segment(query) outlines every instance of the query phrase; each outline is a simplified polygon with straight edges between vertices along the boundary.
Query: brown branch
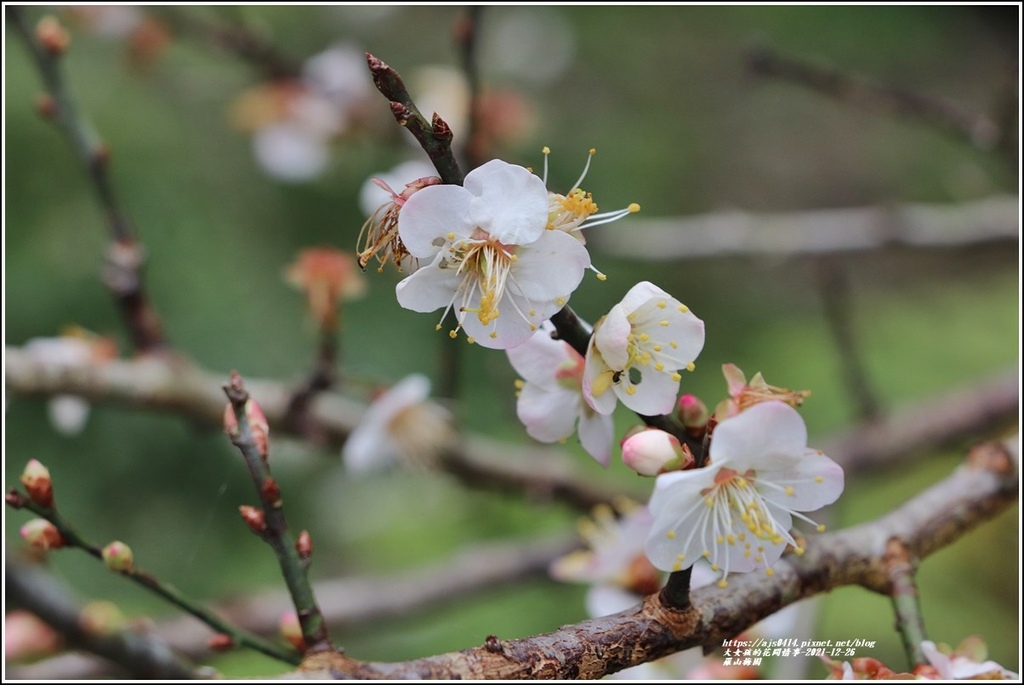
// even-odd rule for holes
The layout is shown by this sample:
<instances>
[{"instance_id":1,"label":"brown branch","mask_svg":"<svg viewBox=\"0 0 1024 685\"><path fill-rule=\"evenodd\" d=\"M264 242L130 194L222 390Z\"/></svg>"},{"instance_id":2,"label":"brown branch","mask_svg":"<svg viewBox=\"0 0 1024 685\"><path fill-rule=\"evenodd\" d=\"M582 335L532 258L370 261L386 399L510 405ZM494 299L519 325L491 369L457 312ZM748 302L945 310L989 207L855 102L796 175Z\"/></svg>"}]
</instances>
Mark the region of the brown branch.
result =
<instances>
[{"instance_id":1,"label":"brown branch","mask_svg":"<svg viewBox=\"0 0 1024 685\"><path fill-rule=\"evenodd\" d=\"M102 364L59 364L37 359L20 347L6 346L5 383L14 395L31 396L78 395L90 401L185 416L203 424L218 427L222 425L224 402L220 384L223 374L206 371L183 359L168 357L110 361ZM969 437L983 435L1017 417L1019 404L1019 371L1014 367L970 385L959 387L923 402L899 408L887 419L865 426L854 427L816 445L850 472L904 462L906 458ZM584 511L623 492L588 484L564 451L548 446L528 447L514 446L481 436L467 435L456 448L442 457L441 467L469 485L518 491L545 498L558 498ZM328 391L317 396L310 409L310 419L336 448L358 423L366 406ZM292 390L286 383L249 379L246 386L258 398L272 429L287 432L284 420Z\"/></svg>"},{"instance_id":2,"label":"brown branch","mask_svg":"<svg viewBox=\"0 0 1024 685\"><path fill-rule=\"evenodd\" d=\"M915 577L916 563L900 540L892 539L888 544L883 560L890 580L890 596L896 616L896 627L901 636L908 659L911 668L929 663L921 648L921 642L927 638Z\"/></svg>"},{"instance_id":3,"label":"brown branch","mask_svg":"<svg viewBox=\"0 0 1024 685\"><path fill-rule=\"evenodd\" d=\"M649 261L672 261L735 256L794 256L875 250L898 245L917 247L953 247L1019 241L1020 199L1016 196L994 196L982 200L953 204L918 204L763 213L729 210L691 216L631 219L629 232L607 227L588 229L588 240L600 251L628 258Z\"/></svg>"},{"instance_id":4,"label":"brown branch","mask_svg":"<svg viewBox=\"0 0 1024 685\"><path fill-rule=\"evenodd\" d=\"M657 594L648 596L641 605L612 616L585 621L548 634L506 641L490 636L483 646L399 663L364 663L336 653L323 653L305 660L299 674L316 678L405 679L594 679L692 647L717 645L790 603L847 585L858 585L877 592L890 593L891 581L884 559L887 541L897 538L914 557L923 558L962 537L972 528L1012 506L1019 499L1016 464L1001 444L987 443L972 450L967 463L946 479L878 520L835 533L816 535L806 540L804 555L786 554L774 567L774 575L745 574L731 578L729 588L705 587L692 592L692 605L683 612L664 607Z\"/></svg>"},{"instance_id":5,"label":"brown branch","mask_svg":"<svg viewBox=\"0 0 1024 685\"><path fill-rule=\"evenodd\" d=\"M26 45L47 91L53 119L67 138L89 178L107 222L112 238L106 253L107 262L103 274L103 281L114 297L129 331L134 348L140 352L159 350L167 347L160 322L144 291L142 273L145 256L129 221L120 208L109 173L110 152L79 112L65 80L61 67L62 53L46 49L36 38L27 26L22 7L5 7L6 14Z\"/></svg>"},{"instance_id":6,"label":"brown branch","mask_svg":"<svg viewBox=\"0 0 1024 685\"><path fill-rule=\"evenodd\" d=\"M961 139L982 150L990 150L997 146L1004 135L995 122L987 116L967 111L945 100L880 84L871 80L863 75L815 64L801 58L782 55L770 47L762 47L747 52L747 65L752 72L760 76L783 79L863 108L891 113L932 127Z\"/></svg>"}]
</instances>

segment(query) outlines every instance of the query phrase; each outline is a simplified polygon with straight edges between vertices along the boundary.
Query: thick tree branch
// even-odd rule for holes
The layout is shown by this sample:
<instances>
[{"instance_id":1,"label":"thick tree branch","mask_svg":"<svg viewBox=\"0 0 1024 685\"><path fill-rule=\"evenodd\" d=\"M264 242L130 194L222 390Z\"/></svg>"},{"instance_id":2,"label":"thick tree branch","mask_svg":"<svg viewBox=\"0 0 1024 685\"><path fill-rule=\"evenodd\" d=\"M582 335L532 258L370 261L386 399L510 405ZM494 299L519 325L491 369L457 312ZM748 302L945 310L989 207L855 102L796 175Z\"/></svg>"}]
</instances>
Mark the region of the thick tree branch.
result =
<instances>
[{"instance_id":1,"label":"thick tree branch","mask_svg":"<svg viewBox=\"0 0 1024 685\"><path fill-rule=\"evenodd\" d=\"M695 216L631 219L629 232L607 227L588 228L588 240L598 251L644 261L672 261L712 257L747 256L791 256L874 250L889 246L934 247L952 247L999 242L1019 241L1019 198L1015 196L994 196L986 199L952 205L915 204L770 213L756 213L739 210L723 210Z\"/></svg>"},{"instance_id":2,"label":"thick tree branch","mask_svg":"<svg viewBox=\"0 0 1024 685\"><path fill-rule=\"evenodd\" d=\"M807 538L805 555L786 554L774 567L774 575L745 574L731 578L729 588L705 587L692 592L692 606L681 612L664 607L657 594L649 596L641 605L612 616L586 621L543 635L508 641L489 638L484 646L400 663L363 663L339 654L323 653L305 661L300 673L309 677L380 679L593 679L691 647L717 645L789 604L841 586L856 585L878 592L891 593L891 578L884 559L889 540L898 539L910 555L923 559L1018 502L1017 466L1005 447L994 442L973 449L966 463L952 475L880 519L841 531Z\"/></svg>"},{"instance_id":3,"label":"thick tree branch","mask_svg":"<svg viewBox=\"0 0 1024 685\"><path fill-rule=\"evenodd\" d=\"M224 400L220 384L224 374L208 372L181 358L169 357L111 361L103 364L59 364L36 358L21 348L6 346L6 387L15 395L29 396L78 395L90 401L185 416L205 425L222 427ZM887 419L848 429L835 438L820 441L815 445L843 465L848 472L899 463L907 457L969 437L979 436L1017 417L1019 404L1019 370L1014 367L971 385L954 389L919 404L898 408ZM443 468L470 485L522 491L546 498L558 498L583 510L613 499L621 491L586 484L569 459L557 458L561 451L553 447L521 448L481 436L469 435L441 461ZM340 446L365 411L365 405L328 391L317 396L311 406L310 419L334 446ZM292 389L286 383L249 379L246 386L257 397L272 429L288 432L284 422Z\"/></svg>"}]
</instances>

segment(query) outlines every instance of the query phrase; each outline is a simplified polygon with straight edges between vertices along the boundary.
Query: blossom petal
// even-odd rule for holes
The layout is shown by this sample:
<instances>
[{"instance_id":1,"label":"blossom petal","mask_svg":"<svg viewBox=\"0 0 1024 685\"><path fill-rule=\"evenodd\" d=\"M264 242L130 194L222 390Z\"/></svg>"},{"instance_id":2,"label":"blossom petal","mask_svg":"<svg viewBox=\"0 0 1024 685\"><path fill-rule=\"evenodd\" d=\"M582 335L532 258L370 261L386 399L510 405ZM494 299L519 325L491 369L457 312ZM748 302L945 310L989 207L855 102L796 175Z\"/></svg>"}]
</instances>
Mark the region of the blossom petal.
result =
<instances>
[{"instance_id":1,"label":"blossom petal","mask_svg":"<svg viewBox=\"0 0 1024 685\"><path fill-rule=\"evenodd\" d=\"M673 571L690 566L700 558L705 548L704 542L697 533L701 530L702 518L707 507L701 492L714 485L714 471L708 467L694 470L669 472L658 476L648 507L654 519L651 531L645 543L645 551L653 566L664 571Z\"/></svg>"},{"instance_id":2,"label":"blossom petal","mask_svg":"<svg viewBox=\"0 0 1024 685\"><path fill-rule=\"evenodd\" d=\"M579 418L578 433L581 444L584 448L597 462L606 467L610 464L614 435L614 427L612 417L583 410Z\"/></svg>"},{"instance_id":3,"label":"blossom petal","mask_svg":"<svg viewBox=\"0 0 1024 685\"><path fill-rule=\"evenodd\" d=\"M473 233L474 226L469 215L469 208L473 197L465 188L455 185L443 184L425 187L413 194L405 203L399 213L398 222L399 235L409 252L420 259L431 258L439 252L443 244L436 243L439 238L447 242L449 232L464 239Z\"/></svg>"},{"instance_id":4,"label":"blossom petal","mask_svg":"<svg viewBox=\"0 0 1024 685\"><path fill-rule=\"evenodd\" d=\"M401 281L396 286L396 296L400 305L404 308L419 312L430 312L449 305L455 296L460 280L455 269L440 269L439 264L444 256L439 254L429 266L422 267Z\"/></svg>"},{"instance_id":5,"label":"blossom petal","mask_svg":"<svg viewBox=\"0 0 1024 685\"><path fill-rule=\"evenodd\" d=\"M590 262L589 254L581 242L566 233L559 231L545 231L542 235L532 243L519 249L516 254L516 262L512 271L512 276L518 289L525 298L532 300L553 300L560 296L568 296L578 287Z\"/></svg>"},{"instance_id":6,"label":"blossom petal","mask_svg":"<svg viewBox=\"0 0 1024 685\"><path fill-rule=\"evenodd\" d=\"M647 301L655 297L671 299L671 295L659 287L647 281L643 281L634 285L625 295L619 304L627 313L631 313L635 311Z\"/></svg>"},{"instance_id":7,"label":"blossom petal","mask_svg":"<svg viewBox=\"0 0 1024 685\"><path fill-rule=\"evenodd\" d=\"M614 370L621 370L626 368L629 362L628 337L631 332L631 325L627 317L628 312L620 304L613 307L604 318L595 325L593 333L593 344L597 349L607 365Z\"/></svg>"},{"instance_id":8,"label":"blossom petal","mask_svg":"<svg viewBox=\"0 0 1024 685\"><path fill-rule=\"evenodd\" d=\"M576 392L562 389L548 390L528 382L522 389L517 402L517 415L526 427L528 435L543 442L554 442L568 438L574 432L578 414L578 401Z\"/></svg>"},{"instance_id":9,"label":"blossom petal","mask_svg":"<svg viewBox=\"0 0 1024 685\"><path fill-rule=\"evenodd\" d=\"M543 326L524 343L506 351L510 362L515 371L527 382L551 389L559 385L555 373L565 362L574 362L580 355L562 340L556 340L551 337L552 327Z\"/></svg>"},{"instance_id":10,"label":"blossom petal","mask_svg":"<svg viewBox=\"0 0 1024 685\"><path fill-rule=\"evenodd\" d=\"M501 314L490 324L484 325L475 313L466 313L461 319L463 327L468 335L474 338L476 343L486 348L507 350L523 344L539 329L539 325L542 321L543 311L537 308L542 305L534 304L534 309L530 310L530 304L506 291L501 307ZM480 296L478 291L472 294L469 303L470 308L479 307ZM529 311L533 311L535 316L527 318Z\"/></svg>"},{"instance_id":11,"label":"blossom petal","mask_svg":"<svg viewBox=\"0 0 1024 685\"><path fill-rule=\"evenodd\" d=\"M735 469L742 472L749 468L762 469L770 468L774 460L788 461L804 454L807 446L807 431L803 419L793 407L780 401L771 401L757 404L735 416L722 421L714 430L711 446L711 457L714 463L720 465L728 463Z\"/></svg>"},{"instance_id":12,"label":"blossom petal","mask_svg":"<svg viewBox=\"0 0 1024 685\"><path fill-rule=\"evenodd\" d=\"M588 347L585 363L582 390L585 401L596 412L603 415L609 415L614 411L616 404L616 394L611 390L613 371L605 362L603 357L596 349L593 338Z\"/></svg>"},{"instance_id":13,"label":"blossom petal","mask_svg":"<svg viewBox=\"0 0 1024 685\"><path fill-rule=\"evenodd\" d=\"M631 382L627 373L623 373L619 382L613 386L614 392L626 407L640 414L650 416L668 414L674 410L680 381L673 379L671 374L656 371L650 365L639 367L641 378L640 382L635 384ZM630 388L636 389L633 393L628 392Z\"/></svg>"},{"instance_id":14,"label":"blossom petal","mask_svg":"<svg viewBox=\"0 0 1024 685\"><path fill-rule=\"evenodd\" d=\"M769 480L782 490L769 489L762 493L765 500L793 511L813 511L835 502L844 490L844 473L841 467L830 458L814 450L807 450L804 456L794 461L791 467L774 471L758 470L758 479Z\"/></svg>"},{"instance_id":15,"label":"blossom petal","mask_svg":"<svg viewBox=\"0 0 1024 685\"><path fill-rule=\"evenodd\" d=\"M509 164L500 160L492 160L468 173L463 186L473 196L469 208L469 216L473 223L506 245L525 245L537 240L544 231L547 223L548 206L547 191L541 179L521 166Z\"/></svg>"}]
</instances>

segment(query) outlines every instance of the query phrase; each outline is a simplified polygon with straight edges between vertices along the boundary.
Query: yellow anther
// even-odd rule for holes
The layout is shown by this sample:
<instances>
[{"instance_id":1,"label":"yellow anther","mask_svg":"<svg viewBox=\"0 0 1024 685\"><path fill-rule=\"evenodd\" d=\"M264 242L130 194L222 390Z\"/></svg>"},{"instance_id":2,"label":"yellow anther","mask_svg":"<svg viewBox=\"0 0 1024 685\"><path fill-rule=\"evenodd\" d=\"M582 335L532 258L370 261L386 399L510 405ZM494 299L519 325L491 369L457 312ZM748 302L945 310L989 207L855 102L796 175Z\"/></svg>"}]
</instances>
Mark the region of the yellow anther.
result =
<instances>
[{"instance_id":1,"label":"yellow anther","mask_svg":"<svg viewBox=\"0 0 1024 685\"><path fill-rule=\"evenodd\" d=\"M805 553L805 549L799 546L794 548L794 552L799 556L801 556Z\"/></svg>"},{"instance_id":2,"label":"yellow anther","mask_svg":"<svg viewBox=\"0 0 1024 685\"><path fill-rule=\"evenodd\" d=\"M682 569L682 564L678 561L674 563L672 567L673 571L681 571Z\"/></svg>"},{"instance_id":3,"label":"yellow anther","mask_svg":"<svg viewBox=\"0 0 1024 685\"><path fill-rule=\"evenodd\" d=\"M796 489L791 486L786 486L785 490L785 494L788 496L794 496L795 494L795 490Z\"/></svg>"},{"instance_id":4,"label":"yellow anther","mask_svg":"<svg viewBox=\"0 0 1024 685\"><path fill-rule=\"evenodd\" d=\"M656 364L655 365L655 369L658 371L663 371L665 367L662 363L658 363Z\"/></svg>"},{"instance_id":5,"label":"yellow anther","mask_svg":"<svg viewBox=\"0 0 1024 685\"><path fill-rule=\"evenodd\" d=\"M681 376L682 375L677 372L675 372L671 374L671 378L675 381L681 381Z\"/></svg>"},{"instance_id":6,"label":"yellow anther","mask_svg":"<svg viewBox=\"0 0 1024 685\"><path fill-rule=\"evenodd\" d=\"M706 558L709 558L711 553L709 550L705 550L702 552L702 556Z\"/></svg>"},{"instance_id":7,"label":"yellow anther","mask_svg":"<svg viewBox=\"0 0 1024 685\"><path fill-rule=\"evenodd\" d=\"M544 146L541 151L542 151L542 154L549 155L551 151L549 147L548 146Z\"/></svg>"},{"instance_id":8,"label":"yellow anther","mask_svg":"<svg viewBox=\"0 0 1024 685\"><path fill-rule=\"evenodd\" d=\"M454 232L449 232L447 235L448 240L454 240L456 236L455 236Z\"/></svg>"},{"instance_id":9,"label":"yellow anther","mask_svg":"<svg viewBox=\"0 0 1024 685\"><path fill-rule=\"evenodd\" d=\"M774 575L774 570L771 568L767 568L765 571L766 576L770 576L769 577Z\"/></svg>"},{"instance_id":10,"label":"yellow anther","mask_svg":"<svg viewBox=\"0 0 1024 685\"><path fill-rule=\"evenodd\" d=\"M823 532L826 530L826 526L823 524L818 524L816 528L817 532Z\"/></svg>"},{"instance_id":11,"label":"yellow anther","mask_svg":"<svg viewBox=\"0 0 1024 685\"><path fill-rule=\"evenodd\" d=\"M729 545L735 544L736 540L735 536L731 534L729 534L726 538L727 541Z\"/></svg>"},{"instance_id":12,"label":"yellow anther","mask_svg":"<svg viewBox=\"0 0 1024 685\"><path fill-rule=\"evenodd\" d=\"M535 331L539 329L538 328L536 324L531 323L530 325L530 329L531 331Z\"/></svg>"},{"instance_id":13,"label":"yellow anther","mask_svg":"<svg viewBox=\"0 0 1024 685\"><path fill-rule=\"evenodd\" d=\"M475 342L475 338L471 336L468 336L467 339L467 343L470 344L474 344Z\"/></svg>"},{"instance_id":14,"label":"yellow anther","mask_svg":"<svg viewBox=\"0 0 1024 685\"><path fill-rule=\"evenodd\" d=\"M663 320L659 321L659 323L660 326L665 327L669 326L670 322L667 320Z\"/></svg>"},{"instance_id":15,"label":"yellow anther","mask_svg":"<svg viewBox=\"0 0 1024 685\"><path fill-rule=\"evenodd\" d=\"M685 313L689 312L689 308L685 305L684 304L680 304L678 308L679 312L684 313Z\"/></svg>"},{"instance_id":16,"label":"yellow anther","mask_svg":"<svg viewBox=\"0 0 1024 685\"><path fill-rule=\"evenodd\" d=\"M681 562L685 560L685 554L677 554L677 560Z\"/></svg>"},{"instance_id":17,"label":"yellow anther","mask_svg":"<svg viewBox=\"0 0 1024 685\"><path fill-rule=\"evenodd\" d=\"M675 530L671 530L666 533L666 537L669 539L675 539L676 535Z\"/></svg>"},{"instance_id":18,"label":"yellow anther","mask_svg":"<svg viewBox=\"0 0 1024 685\"><path fill-rule=\"evenodd\" d=\"M495 339L499 336L498 335L496 331L492 331L489 335L490 338Z\"/></svg>"},{"instance_id":19,"label":"yellow anther","mask_svg":"<svg viewBox=\"0 0 1024 685\"><path fill-rule=\"evenodd\" d=\"M634 395L636 392L636 387L631 385L626 388L626 392L630 395Z\"/></svg>"},{"instance_id":20,"label":"yellow anther","mask_svg":"<svg viewBox=\"0 0 1024 685\"><path fill-rule=\"evenodd\" d=\"M674 341L670 341L670 346L674 349L678 349L678 344Z\"/></svg>"},{"instance_id":21,"label":"yellow anther","mask_svg":"<svg viewBox=\"0 0 1024 685\"><path fill-rule=\"evenodd\" d=\"M442 329L442 325L440 323L436 325L435 328L436 331L440 331Z\"/></svg>"},{"instance_id":22,"label":"yellow anther","mask_svg":"<svg viewBox=\"0 0 1024 685\"><path fill-rule=\"evenodd\" d=\"M525 382L521 379L516 379L514 382L515 387L519 389L521 389L525 386Z\"/></svg>"},{"instance_id":23,"label":"yellow anther","mask_svg":"<svg viewBox=\"0 0 1024 685\"><path fill-rule=\"evenodd\" d=\"M655 344L652 349L656 352L660 352L662 350L662 346L659 344Z\"/></svg>"},{"instance_id":24,"label":"yellow anther","mask_svg":"<svg viewBox=\"0 0 1024 685\"><path fill-rule=\"evenodd\" d=\"M605 281L607 280L607 276L603 273L599 272L597 272L596 276L599 281Z\"/></svg>"},{"instance_id":25,"label":"yellow anther","mask_svg":"<svg viewBox=\"0 0 1024 685\"><path fill-rule=\"evenodd\" d=\"M457 338L457 330L453 330L449 331L449 337L453 339Z\"/></svg>"},{"instance_id":26,"label":"yellow anther","mask_svg":"<svg viewBox=\"0 0 1024 685\"><path fill-rule=\"evenodd\" d=\"M718 588L724 589L728 587L728 583L724 578L720 580L719 580L717 584Z\"/></svg>"},{"instance_id":27,"label":"yellow anther","mask_svg":"<svg viewBox=\"0 0 1024 685\"><path fill-rule=\"evenodd\" d=\"M596 153L596 148L590 148L589 153L591 155L595 155Z\"/></svg>"},{"instance_id":28,"label":"yellow anther","mask_svg":"<svg viewBox=\"0 0 1024 685\"><path fill-rule=\"evenodd\" d=\"M695 367L695 363L693 362L689 362L686 366L687 371L692 372L694 371Z\"/></svg>"},{"instance_id":29,"label":"yellow anther","mask_svg":"<svg viewBox=\"0 0 1024 685\"><path fill-rule=\"evenodd\" d=\"M815 477L815 482L818 483L822 483L824 480L824 478L820 475Z\"/></svg>"},{"instance_id":30,"label":"yellow anther","mask_svg":"<svg viewBox=\"0 0 1024 685\"><path fill-rule=\"evenodd\" d=\"M711 570L715 572L717 572L721 570L719 566L717 564L713 564L711 567Z\"/></svg>"},{"instance_id":31,"label":"yellow anther","mask_svg":"<svg viewBox=\"0 0 1024 685\"><path fill-rule=\"evenodd\" d=\"M641 333L640 338L641 341L647 341L649 338L649 334L645 333Z\"/></svg>"},{"instance_id":32,"label":"yellow anther","mask_svg":"<svg viewBox=\"0 0 1024 685\"><path fill-rule=\"evenodd\" d=\"M664 301L659 301L656 306L660 309L664 309L667 305L668 304Z\"/></svg>"},{"instance_id":33,"label":"yellow anther","mask_svg":"<svg viewBox=\"0 0 1024 685\"><path fill-rule=\"evenodd\" d=\"M566 301L566 298L561 296L556 298L556 305L560 307L565 305Z\"/></svg>"},{"instance_id":34,"label":"yellow anther","mask_svg":"<svg viewBox=\"0 0 1024 685\"><path fill-rule=\"evenodd\" d=\"M713 507L714 503L713 499L709 497L705 498L705 502L709 507Z\"/></svg>"},{"instance_id":35,"label":"yellow anther","mask_svg":"<svg viewBox=\"0 0 1024 685\"><path fill-rule=\"evenodd\" d=\"M720 544L724 542L725 540L724 536L720 535L718 537L717 535L716 541Z\"/></svg>"},{"instance_id":36,"label":"yellow anther","mask_svg":"<svg viewBox=\"0 0 1024 685\"><path fill-rule=\"evenodd\" d=\"M639 204L637 203L630 203L627 208L629 212L634 213L639 212L641 208Z\"/></svg>"}]
</instances>

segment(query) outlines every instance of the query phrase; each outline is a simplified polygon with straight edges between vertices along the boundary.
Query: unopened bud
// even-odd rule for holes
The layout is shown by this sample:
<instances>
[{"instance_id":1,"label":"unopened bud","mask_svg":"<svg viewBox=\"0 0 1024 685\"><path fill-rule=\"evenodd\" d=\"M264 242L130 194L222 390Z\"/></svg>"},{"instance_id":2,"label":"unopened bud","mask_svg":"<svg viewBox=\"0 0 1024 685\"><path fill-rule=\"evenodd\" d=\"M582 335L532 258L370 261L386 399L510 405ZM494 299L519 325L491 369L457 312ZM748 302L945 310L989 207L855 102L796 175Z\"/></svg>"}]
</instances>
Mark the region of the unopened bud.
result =
<instances>
[{"instance_id":1,"label":"unopened bud","mask_svg":"<svg viewBox=\"0 0 1024 685\"><path fill-rule=\"evenodd\" d=\"M56 526L45 519L37 518L28 522L21 527L20 532L21 537L33 548L43 550L56 549L65 546L65 541Z\"/></svg>"},{"instance_id":2,"label":"unopened bud","mask_svg":"<svg viewBox=\"0 0 1024 685\"><path fill-rule=\"evenodd\" d=\"M281 499L280 488L275 479L269 476L264 479L261 488L261 494L265 502L270 503L273 507L278 508L281 506Z\"/></svg>"},{"instance_id":3,"label":"unopened bud","mask_svg":"<svg viewBox=\"0 0 1024 685\"><path fill-rule=\"evenodd\" d=\"M52 505L53 499L52 483L48 469L39 461L32 459L27 462L20 479L30 499L37 505L48 508Z\"/></svg>"},{"instance_id":4,"label":"unopened bud","mask_svg":"<svg viewBox=\"0 0 1024 685\"><path fill-rule=\"evenodd\" d=\"M102 551L102 557L105 564L110 570L117 572L129 572L133 570L133 554L131 548L121 541L113 541L104 547Z\"/></svg>"},{"instance_id":5,"label":"unopened bud","mask_svg":"<svg viewBox=\"0 0 1024 685\"><path fill-rule=\"evenodd\" d=\"M269 452L269 426L266 418L259 404L255 400L249 399L245 405L245 413L250 426L253 441L257 449L264 461L267 460Z\"/></svg>"},{"instance_id":6,"label":"unopened bud","mask_svg":"<svg viewBox=\"0 0 1024 685\"><path fill-rule=\"evenodd\" d=\"M36 26L36 38L44 49L52 55L59 55L65 52L70 43L70 36L54 15L46 15L40 20Z\"/></svg>"},{"instance_id":7,"label":"unopened bud","mask_svg":"<svg viewBox=\"0 0 1024 685\"><path fill-rule=\"evenodd\" d=\"M255 507L248 505L240 505L239 510L243 520L250 529L258 535L263 535L266 530L266 523L263 511Z\"/></svg>"},{"instance_id":8,"label":"unopened bud","mask_svg":"<svg viewBox=\"0 0 1024 685\"><path fill-rule=\"evenodd\" d=\"M691 394L684 394L679 399L677 406L677 417L690 436L697 438L703 437L706 431L709 413L705 404L698 398Z\"/></svg>"},{"instance_id":9,"label":"unopened bud","mask_svg":"<svg viewBox=\"0 0 1024 685\"><path fill-rule=\"evenodd\" d=\"M35 103L35 110L38 115L45 119L52 119L56 116L57 110L56 102L51 95L43 93L37 96Z\"/></svg>"},{"instance_id":10,"label":"unopened bud","mask_svg":"<svg viewBox=\"0 0 1024 685\"><path fill-rule=\"evenodd\" d=\"M296 550L301 561L307 561L310 559L313 552L313 544L311 536L307 530L300 531L300 533L296 541Z\"/></svg>"},{"instance_id":11,"label":"unopened bud","mask_svg":"<svg viewBox=\"0 0 1024 685\"><path fill-rule=\"evenodd\" d=\"M622 441L622 457L625 464L640 475L653 476L669 471L686 468L687 454L682 448L677 438L666 432L656 429L649 429L637 433Z\"/></svg>"},{"instance_id":12,"label":"unopened bud","mask_svg":"<svg viewBox=\"0 0 1024 685\"><path fill-rule=\"evenodd\" d=\"M301 652L304 652L306 648L299 619L294 612L287 612L280 617L279 624L279 632L282 638Z\"/></svg>"},{"instance_id":13,"label":"unopened bud","mask_svg":"<svg viewBox=\"0 0 1024 685\"><path fill-rule=\"evenodd\" d=\"M213 651L226 651L233 648L235 645L234 640L230 635L223 633L217 633L210 637L207 642L207 647Z\"/></svg>"},{"instance_id":14,"label":"unopened bud","mask_svg":"<svg viewBox=\"0 0 1024 685\"><path fill-rule=\"evenodd\" d=\"M78 618L79 627L85 632L92 635L107 635L117 632L126 626L127 619L117 605L111 602L101 600L88 603L82 609Z\"/></svg>"}]
</instances>

